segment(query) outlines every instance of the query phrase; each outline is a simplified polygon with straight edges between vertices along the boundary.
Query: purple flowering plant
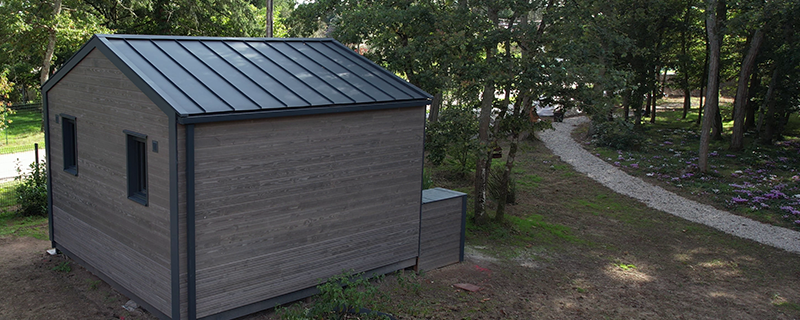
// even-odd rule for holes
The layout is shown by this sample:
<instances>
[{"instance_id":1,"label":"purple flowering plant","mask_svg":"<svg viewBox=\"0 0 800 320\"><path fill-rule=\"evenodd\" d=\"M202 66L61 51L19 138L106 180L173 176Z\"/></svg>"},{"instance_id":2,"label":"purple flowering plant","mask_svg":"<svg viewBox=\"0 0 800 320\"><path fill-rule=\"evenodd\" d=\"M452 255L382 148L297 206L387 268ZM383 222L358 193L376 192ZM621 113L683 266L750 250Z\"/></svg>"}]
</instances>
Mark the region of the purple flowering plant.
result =
<instances>
[{"instance_id":1,"label":"purple flowering plant","mask_svg":"<svg viewBox=\"0 0 800 320\"><path fill-rule=\"evenodd\" d=\"M675 123L657 122L650 130L644 129L643 134L647 135L646 142L634 150L621 150L593 145L583 145L599 158L631 174L680 194L693 195L702 195L701 201L727 208L730 212L758 219L763 222L775 224L800 230L800 198L800 136L769 146L752 146L741 152L728 151L727 141L712 142L708 159L709 171L703 174L699 169L699 134L692 130L679 129ZM690 125L685 120L681 125Z\"/></svg>"}]
</instances>

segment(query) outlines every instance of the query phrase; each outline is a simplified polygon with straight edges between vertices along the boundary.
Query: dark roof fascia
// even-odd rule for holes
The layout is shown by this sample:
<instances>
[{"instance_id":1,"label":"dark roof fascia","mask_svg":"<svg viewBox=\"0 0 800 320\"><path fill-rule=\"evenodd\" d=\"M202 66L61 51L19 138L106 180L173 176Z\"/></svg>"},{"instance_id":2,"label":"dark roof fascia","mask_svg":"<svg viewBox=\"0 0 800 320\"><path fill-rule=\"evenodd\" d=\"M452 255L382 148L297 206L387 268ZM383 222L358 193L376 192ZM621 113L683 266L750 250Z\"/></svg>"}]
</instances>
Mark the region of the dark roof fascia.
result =
<instances>
[{"instance_id":1,"label":"dark roof fascia","mask_svg":"<svg viewBox=\"0 0 800 320\"><path fill-rule=\"evenodd\" d=\"M206 114L194 116L178 117L178 123L183 124L195 124L228 121L249 120L283 117L313 115L339 113L363 111L425 106L430 104L430 100L426 99L419 99L417 100L395 101L390 102L358 104L335 106L322 106L303 108L288 108L273 110L264 110L249 112L237 112L214 114Z\"/></svg>"},{"instance_id":2,"label":"dark roof fascia","mask_svg":"<svg viewBox=\"0 0 800 320\"><path fill-rule=\"evenodd\" d=\"M155 86L147 81L147 80L139 76L140 72L138 70L134 70L135 66L127 61L124 56L112 50L106 39L106 37L101 35L96 35L97 39L104 45L96 46L126 77L130 80L160 109L167 115L176 114L175 110L170 103L165 100L166 99L154 90Z\"/></svg>"},{"instance_id":3,"label":"dark roof fascia","mask_svg":"<svg viewBox=\"0 0 800 320\"><path fill-rule=\"evenodd\" d=\"M75 53L67 61L61 68L42 85L41 90L43 96L56 84L87 55L95 48L100 41L96 35L87 42Z\"/></svg>"},{"instance_id":4,"label":"dark roof fascia","mask_svg":"<svg viewBox=\"0 0 800 320\"><path fill-rule=\"evenodd\" d=\"M167 115L176 113L172 106L143 79L132 69L132 65L123 60L117 53L110 49L105 39L106 35L95 35L77 51L42 87L42 94L44 95L64 77L94 49L98 49L102 53L129 79L150 99Z\"/></svg>"},{"instance_id":5,"label":"dark roof fascia","mask_svg":"<svg viewBox=\"0 0 800 320\"><path fill-rule=\"evenodd\" d=\"M320 42L329 41L338 42L332 38L275 38L253 37L222 37L200 36L186 36L164 35L146 35L124 34L97 34L96 37L107 39L127 39L150 40L177 40L200 41L257 41L262 42L266 40L273 42L303 42L307 41Z\"/></svg>"}]
</instances>

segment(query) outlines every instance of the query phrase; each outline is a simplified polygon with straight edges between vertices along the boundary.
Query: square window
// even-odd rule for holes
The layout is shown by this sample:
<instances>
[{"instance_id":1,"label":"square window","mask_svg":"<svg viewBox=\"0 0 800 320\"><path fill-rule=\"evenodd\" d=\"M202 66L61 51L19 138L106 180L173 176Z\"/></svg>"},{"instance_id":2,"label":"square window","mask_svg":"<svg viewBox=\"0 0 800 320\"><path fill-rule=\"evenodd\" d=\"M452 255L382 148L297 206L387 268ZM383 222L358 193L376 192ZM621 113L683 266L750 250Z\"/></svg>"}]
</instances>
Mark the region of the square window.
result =
<instances>
[{"instance_id":1,"label":"square window","mask_svg":"<svg viewBox=\"0 0 800 320\"><path fill-rule=\"evenodd\" d=\"M131 132L126 130L127 160L128 198L143 205L148 205L147 180L147 157L146 148L147 136L139 133Z\"/></svg>"},{"instance_id":2,"label":"square window","mask_svg":"<svg viewBox=\"0 0 800 320\"><path fill-rule=\"evenodd\" d=\"M63 145L62 143L63 153L64 171L76 175L78 174L77 163L77 141L76 118L68 115L61 115L62 121L62 131Z\"/></svg>"}]
</instances>

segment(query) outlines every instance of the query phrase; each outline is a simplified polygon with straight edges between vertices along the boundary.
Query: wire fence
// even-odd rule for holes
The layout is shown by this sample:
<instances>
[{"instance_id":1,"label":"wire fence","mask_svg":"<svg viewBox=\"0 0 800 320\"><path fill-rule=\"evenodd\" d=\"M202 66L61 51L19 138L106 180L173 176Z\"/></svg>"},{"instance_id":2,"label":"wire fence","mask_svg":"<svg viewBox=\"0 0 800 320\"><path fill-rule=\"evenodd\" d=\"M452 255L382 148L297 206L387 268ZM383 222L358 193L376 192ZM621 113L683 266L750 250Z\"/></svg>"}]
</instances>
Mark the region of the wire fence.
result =
<instances>
[{"instance_id":1,"label":"wire fence","mask_svg":"<svg viewBox=\"0 0 800 320\"><path fill-rule=\"evenodd\" d=\"M5 116L7 121L0 132L0 155L32 151L37 142L42 149L44 146L44 135L42 125L42 108L41 103L27 103L23 104L16 104L9 107L13 112Z\"/></svg>"},{"instance_id":2,"label":"wire fence","mask_svg":"<svg viewBox=\"0 0 800 320\"><path fill-rule=\"evenodd\" d=\"M7 116L5 120L12 120L0 133L0 212L14 211L18 206L15 188L22 182L16 177L26 174L30 171L30 165L36 161L44 161L44 139L41 130L42 108L41 102L29 102L31 103L14 104L9 107L14 113Z\"/></svg>"},{"instance_id":3,"label":"wire fence","mask_svg":"<svg viewBox=\"0 0 800 320\"><path fill-rule=\"evenodd\" d=\"M31 165L36 162L45 161L44 150L39 149L38 143L30 147L31 151L21 153L5 154L0 154L0 213L12 211L16 210L18 204L17 201L18 198L15 189L31 171Z\"/></svg>"}]
</instances>

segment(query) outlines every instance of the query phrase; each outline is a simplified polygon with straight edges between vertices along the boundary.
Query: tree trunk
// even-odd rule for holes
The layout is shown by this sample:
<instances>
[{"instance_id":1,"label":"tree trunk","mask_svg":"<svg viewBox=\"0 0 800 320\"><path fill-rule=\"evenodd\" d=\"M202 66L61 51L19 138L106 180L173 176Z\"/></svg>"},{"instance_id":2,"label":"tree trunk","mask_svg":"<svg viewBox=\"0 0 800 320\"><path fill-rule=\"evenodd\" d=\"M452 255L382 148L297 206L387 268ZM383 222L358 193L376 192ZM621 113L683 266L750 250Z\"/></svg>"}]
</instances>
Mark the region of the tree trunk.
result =
<instances>
[{"instance_id":1,"label":"tree trunk","mask_svg":"<svg viewBox=\"0 0 800 320\"><path fill-rule=\"evenodd\" d=\"M704 58L704 67L703 74L701 78L700 89L700 97L699 102L698 117L695 124L701 124L703 112L705 106L704 102L704 98L707 93L708 76L709 70L708 71L710 50L708 36L708 29L706 23L706 54Z\"/></svg>"},{"instance_id":2,"label":"tree trunk","mask_svg":"<svg viewBox=\"0 0 800 320\"><path fill-rule=\"evenodd\" d=\"M686 118L691 107L691 91L688 87L684 87L683 89L684 97L683 110L682 119L686 119Z\"/></svg>"},{"instance_id":3,"label":"tree trunk","mask_svg":"<svg viewBox=\"0 0 800 320\"><path fill-rule=\"evenodd\" d=\"M759 72L755 64L751 77L748 102L746 108L747 109L745 121L745 130L751 130L755 128L755 122L756 112L758 109L757 105L752 99L755 95L760 85L760 81Z\"/></svg>"},{"instance_id":4,"label":"tree trunk","mask_svg":"<svg viewBox=\"0 0 800 320\"><path fill-rule=\"evenodd\" d=\"M51 62L53 57L54 51L56 44L57 21L57 17L60 13L62 8L62 0L54 0L53 19L53 25L49 26L47 30L48 34L48 41L45 53L42 62L42 67L40 73L40 84L43 85L49 78L50 71L51 67Z\"/></svg>"},{"instance_id":5,"label":"tree trunk","mask_svg":"<svg viewBox=\"0 0 800 320\"><path fill-rule=\"evenodd\" d=\"M706 97L705 112L706 116L703 120L699 150L699 170L704 173L708 171L708 158L712 127L715 127L715 115L718 110L719 75L721 38L719 32L720 22L717 16L717 10L719 5L718 0L708 0L706 24L708 39L709 50L708 63L708 87Z\"/></svg>"},{"instance_id":6,"label":"tree trunk","mask_svg":"<svg viewBox=\"0 0 800 320\"><path fill-rule=\"evenodd\" d=\"M689 60L688 49L689 45L688 36L691 24L690 15L693 4L694 1L686 1L686 9L684 14L683 25L681 32L681 66L683 73L682 89L684 94L684 101L682 119L686 119L691 107L691 88L688 70L690 62Z\"/></svg>"},{"instance_id":7,"label":"tree trunk","mask_svg":"<svg viewBox=\"0 0 800 320\"><path fill-rule=\"evenodd\" d=\"M430 112L428 118L429 125L438 122L438 118L442 103L443 99L443 95L442 92L439 92L435 94L431 103Z\"/></svg>"},{"instance_id":8,"label":"tree trunk","mask_svg":"<svg viewBox=\"0 0 800 320\"><path fill-rule=\"evenodd\" d=\"M764 99L757 127L757 131L759 132L760 142L762 144L768 145L772 143L774 132L774 124L773 126L775 112L774 108L775 88L780 77L780 66L776 64L773 71L767 92ZM762 127L765 130L762 132Z\"/></svg>"},{"instance_id":9,"label":"tree trunk","mask_svg":"<svg viewBox=\"0 0 800 320\"><path fill-rule=\"evenodd\" d=\"M479 145L478 158L476 161L476 172L474 190L475 188L474 213L474 222L480 223L486 220L486 192L491 158L490 154L492 151L489 144L489 127L491 119L491 113L493 105L494 91L494 85L492 81L487 80L483 92L479 117Z\"/></svg>"},{"instance_id":10,"label":"tree trunk","mask_svg":"<svg viewBox=\"0 0 800 320\"><path fill-rule=\"evenodd\" d=\"M511 173L515 164L515 159L518 149L519 139L522 132L515 127L510 140L509 152L508 153L503 173L501 186L504 186L500 191L495 218L495 222L502 222L504 219L505 210L508 198L512 188ZM523 117L531 107L531 96L523 92L517 98L517 105L515 106L513 116L517 118Z\"/></svg>"},{"instance_id":11,"label":"tree trunk","mask_svg":"<svg viewBox=\"0 0 800 320\"><path fill-rule=\"evenodd\" d=\"M698 108L698 117L696 121L696 124L700 124L702 119L704 106L703 99L704 101L705 91L704 84L701 84L700 91L699 103ZM704 83L705 81L706 80L701 81ZM704 79L707 77L703 77Z\"/></svg>"},{"instance_id":12,"label":"tree trunk","mask_svg":"<svg viewBox=\"0 0 800 320\"><path fill-rule=\"evenodd\" d=\"M274 11L273 0L266 0L266 12L265 16L266 20L265 31L265 37L270 38L274 37L273 36L273 31L274 21L273 23L274 15Z\"/></svg>"},{"instance_id":13,"label":"tree trunk","mask_svg":"<svg viewBox=\"0 0 800 320\"><path fill-rule=\"evenodd\" d=\"M733 126L733 132L729 149L733 151L738 151L743 149L744 143L745 121L746 109L749 99L748 85L758 52L764 37L763 29L758 28L751 39L749 49L743 60L738 81L737 91L734 103L733 116L734 123Z\"/></svg>"}]
</instances>

